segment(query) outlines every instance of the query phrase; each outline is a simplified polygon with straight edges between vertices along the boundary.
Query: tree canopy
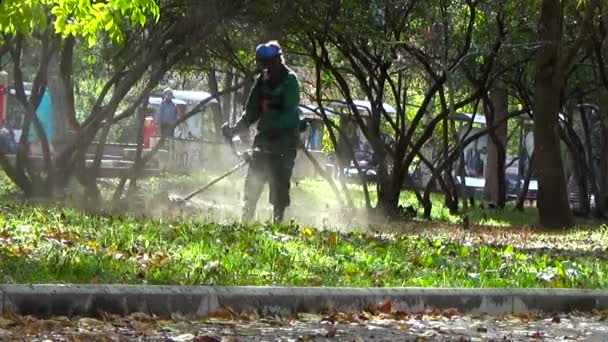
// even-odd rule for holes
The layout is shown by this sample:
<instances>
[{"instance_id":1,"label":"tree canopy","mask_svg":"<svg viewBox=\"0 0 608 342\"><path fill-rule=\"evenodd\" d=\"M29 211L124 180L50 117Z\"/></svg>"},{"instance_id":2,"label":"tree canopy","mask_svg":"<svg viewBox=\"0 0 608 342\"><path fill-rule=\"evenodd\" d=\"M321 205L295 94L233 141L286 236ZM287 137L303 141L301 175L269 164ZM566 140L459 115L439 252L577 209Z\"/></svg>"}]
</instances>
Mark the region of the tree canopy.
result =
<instances>
[{"instance_id":1,"label":"tree canopy","mask_svg":"<svg viewBox=\"0 0 608 342\"><path fill-rule=\"evenodd\" d=\"M51 21L56 32L64 37L71 36L80 36L85 38L90 46L94 45L100 32L105 32L116 42L121 42L125 39L121 27L124 22L133 25L144 26L149 20L158 21L160 13L158 3L153 0L112 0L99 2L76 0L3 0L0 4L0 32L11 35L18 33L28 35L38 30L46 28L47 24Z\"/></svg>"}]
</instances>

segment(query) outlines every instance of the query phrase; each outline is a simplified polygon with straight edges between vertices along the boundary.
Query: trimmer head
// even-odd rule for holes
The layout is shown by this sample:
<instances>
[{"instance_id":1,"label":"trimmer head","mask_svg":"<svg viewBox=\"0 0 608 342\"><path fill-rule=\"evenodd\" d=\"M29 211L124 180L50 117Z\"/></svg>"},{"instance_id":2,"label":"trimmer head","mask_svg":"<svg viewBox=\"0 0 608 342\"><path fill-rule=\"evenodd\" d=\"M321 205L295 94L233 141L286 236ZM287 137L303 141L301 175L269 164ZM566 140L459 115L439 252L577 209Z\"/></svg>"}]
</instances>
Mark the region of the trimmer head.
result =
<instances>
[{"instance_id":1,"label":"trimmer head","mask_svg":"<svg viewBox=\"0 0 608 342\"><path fill-rule=\"evenodd\" d=\"M222 129L227 142L232 152L241 160L239 163L222 175L213 180L206 185L192 192L185 197L172 196L168 196L169 202L176 205L182 205L195 196L206 190L221 180L227 177L249 163L251 160L251 152L249 151L241 153L238 152L231 137L225 131L229 128L225 124Z\"/></svg>"}]
</instances>

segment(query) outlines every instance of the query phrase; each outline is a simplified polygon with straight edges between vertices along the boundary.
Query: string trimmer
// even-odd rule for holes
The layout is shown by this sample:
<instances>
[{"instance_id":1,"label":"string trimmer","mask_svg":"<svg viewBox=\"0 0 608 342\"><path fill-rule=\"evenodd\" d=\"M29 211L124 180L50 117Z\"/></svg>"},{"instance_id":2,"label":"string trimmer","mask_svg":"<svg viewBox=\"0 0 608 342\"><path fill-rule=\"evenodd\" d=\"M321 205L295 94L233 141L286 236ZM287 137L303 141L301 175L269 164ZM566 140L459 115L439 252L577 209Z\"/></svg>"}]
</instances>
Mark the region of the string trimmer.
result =
<instances>
[{"instance_id":1,"label":"string trimmer","mask_svg":"<svg viewBox=\"0 0 608 342\"><path fill-rule=\"evenodd\" d=\"M251 158L250 153L247 152L243 153L239 153L236 149L232 137L225 134L224 135L231 150L241 161L229 170L220 176L216 178L204 186L195 190L186 196L182 198L172 197L174 198L169 198L171 202L178 203L183 203L189 200L195 196L203 192L211 187L218 182L232 174L246 165L250 162Z\"/></svg>"}]
</instances>

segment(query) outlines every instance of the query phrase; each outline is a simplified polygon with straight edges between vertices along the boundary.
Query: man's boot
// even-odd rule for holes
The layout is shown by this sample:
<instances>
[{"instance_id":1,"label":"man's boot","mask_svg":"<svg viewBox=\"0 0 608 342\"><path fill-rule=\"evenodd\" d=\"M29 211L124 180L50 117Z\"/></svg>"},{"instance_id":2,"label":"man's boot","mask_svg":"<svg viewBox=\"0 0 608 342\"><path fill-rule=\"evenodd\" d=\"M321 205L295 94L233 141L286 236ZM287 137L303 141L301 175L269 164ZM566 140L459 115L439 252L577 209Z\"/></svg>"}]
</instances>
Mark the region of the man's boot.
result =
<instances>
[{"instance_id":1,"label":"man's boot","mask_svg":"<svg viewBox=\"0 0 608 342\"><path fill-rule=\"evenodd\" d=\"M273 209L273 223L276 224L282 223L284 217L285 207L276 207L276 205Z\"/></svg>"}]
</instances>

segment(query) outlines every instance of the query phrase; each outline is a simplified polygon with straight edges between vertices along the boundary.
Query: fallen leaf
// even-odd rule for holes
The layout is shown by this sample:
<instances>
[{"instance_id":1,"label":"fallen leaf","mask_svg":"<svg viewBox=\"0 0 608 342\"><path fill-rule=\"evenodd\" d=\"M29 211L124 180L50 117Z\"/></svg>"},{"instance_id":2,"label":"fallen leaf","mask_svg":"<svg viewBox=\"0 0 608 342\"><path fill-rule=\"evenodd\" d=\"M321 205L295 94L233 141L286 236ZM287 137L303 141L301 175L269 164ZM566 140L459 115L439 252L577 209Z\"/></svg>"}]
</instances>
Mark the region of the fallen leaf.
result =
<instances>
[{"instance_id":1,"label":"fallen leaf","mask_svg":"<svg viewBox=\"0 0 608 342\"><path fill-rule=\"evenodd\" d=\"M518 319L523 320L529 320L529 315L525 313L513 313L511 316Z\"/></svg>"},{"instance_id":2,"label":"fallen leaf","mask_svg":"<svg viewBox=\"0 0 608 342\"><path fill-rule=\"evenodd\" d=\"M58 316L53 319L56 321L64 324L68 324L72 321L66 316Z\"/></svg>"},{"instance_id":3,"label":"fallen leaf","mask_svg":"<svg viewBox=\"0 0 608 342\"><path fill-rule=\"evenodd\" d=\"M392 305L390 300L380 306L379 310L383 313L390 314L392 311Z\"/></svg>"},{"instance_id":4,"label":"fallen leaf","mask_svg":"<svg viewBox=\"0 0 608 342\"><path fill-rule=\"evenodd\" d=\"M322 316L318 314L306 313L294 313L297 317L296 321L297 320L310 321L319 321L323 318Z\"/></svg>"},{"instance_id":5,"label":"fallen leaf","mask_svg":"<svg viewBox=\"0 0 608 342\"><path fill-rule=\"evenodd\" d=\"M438 335L438 332L432 330L428 330L424 332L421 337L427 338L428 337L434 337Z\"/></svg>"},{"instance_id":6,"label":"fallen leaf","mask_svg":"<svg viewBox=\"0 0 608 342\"><path fill-rule=\"evenodd\" d=\"M139 334L147 336L153 335L155 333L151 324L142 322L135 320L131 323L131 325L135 331Z\"/></svg>"},{"instance_id":7,"label":"fallen leaf","mask_svg":"<svg viewBox=\"0 0 608 342\"><path fill-rule=\"evenodd\" d=\"M84 317L79 320L79 325L91 327L96 327L104 325L104 322L101 321L93 318Z\"/></svg>"},{"instance_id":8,"label":"fallen leaf","mask_svg":"<svg viewBox=\"0 0 608 342\"><path fill-rule=\"evenodd\" d=\"M599 321L604 321L608 319L608 310L602 310L596 313L596 314L600 316L599 319Z\"/></svg>"},{"instance_id":9,"label":"fallen leaf","mask_svg":"<svg viewBox=\"0 0 608 342\"><path fill-rule=\"evenodd\" d=\"M185 317L180 314L176 313L172 313L170 316L173 321L180 322L186 321Z\"/></svg>"},{"instance_id":10,"label":"fallen leaf","mask_svg":"<svg viewBox=\"0 0 608 342\"><path fill-rule=\"evenodd\" d=\"M315 335L310 334L308 335L298 337L296 341L299 342L307 342L314 341L315 339Z\"/></svg>"},{"instance_id":11,"label":"fallen leaf","mask_svg":"<svg viewBox=\"0 0 608 342\"><path fill-rule=\"evenodd\" d=\"M542 339L543 337L541 332L537 331L536 332L530 335L529 337L531 338L538 339Z\"/></svg>"},{"instance_id":12,"label":"fallen leaf","mask_svg":"<svg viewBox=\"0 0 608 342\"><path fill-rule=\"evenodd\" d=\"M459 317L462 316L458 309L454 308L450 308L443 311L442 315L447 318Z\"/></svg>"},{"instance_id":13,"label":"fallen leaf","mask_svg":"<svg viewBox=\"0 0 608 342\"><path fill-rule=\"evenodd\" d=\"M320 321L321 323L326 322L332 323L332 324L336 323L338 313L332 313L331 315L323 317Z\"/></svg>"},{"instance_id":14,"label":"fallen leaf","mask_svg":"<svg viewBox=\"0 0 608 342\"><path fill-rule=\"evenodd\" d=\"M312 237L314 234L314 229L308 226L307 226L302 229L302 235L306 236L307 237Z\"/></svg>"},{"instance_id":15,"label":"fallen leaf","mask_svg":"<svg viewBox=\"0 0 608 342\"><path fill-rule=\"evenodd\" d=\"M153 321L153 318L147 314L142 312L134 312L136 313L132 313L129 317L130 319L145 322L149 322Z\"/></svg>"},{"instance_id":16,"label":"fallen leaf","mask_svg":"<svg viewBox=\"0 0 608 342\"><path fill-rule=\"evenodd\" d=\"M206 316L206 318L212 318L226 320L235 320L238 316L233 310L227 307L223 307L211 313Z\"/></svg>"},{"instance_id":17,"label":"fallen leaf","mask_svg":"<svg viewBox=\"0 0 608 342\"><path fill-rule=\"evenodd\" d=\"M272 326L283 326L286 324L279 318L264 318L259 321L262 322Z\"/></svg>"},{"instance_id":18,"label":"fallen leaf","mask_svg":"<svg viewBox=\"0 0 608 342\"><path fill-rule=\"evenodd\" d=\"M335 337L335 336L337 332L337 328L332 324L326 328L327 330L326 334L325 335L326 338L331 338Z\"/></svg>"},{"instance_id":19,"label":"fallen leaf","mask_svg":"<svg viewBox=\"0 0 608 342\"><path fill-rule=\"evenodd\" d=\"M359 320L367 321L371 320L372 315L369 312L363 311L358 317Z\"/></svg>"},{"instance_id":20,"label":"fallen leaf","mask_svg":"<svg viewBox=\"0 0 608 342\"><path fill-rule=\"evenodd\" d=\"M193 338L192 342L221 342L222 340L221 338L213 335L206 334L204 335L199 335Z\"/></svg>"},{"instance_id":21,"label":"fallen leaf","mask_svg":"<svg viewBox=\"0 0 608 342\"><path fill-rule=\"evenodd\" d=\"M328 322L333 324L337 322L341 322L343 323L345 322L350 323L355 322L361 319L369 320L369 318L361 317L362 315L361 314L358 318L354 314L350 314L343 312L338 312L322 318L319 322Z\"/></svg>"},{"instance_id":22,"label":"fallen leaf","mask_svg":"<svg viewBox=\"0 0 608 342\"><path fill-rule=\"evenodd\" d=\"M23 326L21 332L27 334L38 334L46 330L50 327L45 320L35 320Z\"/></svg>"},{"instance_id":23,"label":"fallen leaf","mask_svg":"<svg viewBox=\"0 0 608 342\"><path fill-rule=\"evenodd\" d=\"M0 317L0 328L5 329L6 329L10 327L15 326L17 323L11 320Z\"/></svg>"},{"instance_id":24,"label":"fallen leaf","mask_svg":"<svg viewBox=\"0 0 608 342\"><path fill-rule=\"evenodd\" d=\"M483 327L477 327L477 332L482 333L486 333L488 332L487 328Z\"/></svg>"},{"instance_id":25,"label":"fallen leaf","mask_svg":"<svg viewBox=\"0 0 608 342\"><path fill-rule=\"evenodd\" d=\"M100 276L98 275L94 277L88 282L91 284L100 284L101 282L102 281Z\"/></svg>"},{"instance_id":26,"label":"fallen leaf","mask_svg":"<svg viewBox=\"0 0 608 342\"><path fill-rule=\"evenodd\" d=\"M193 341L195 337L193 334L187 333L188 334L184 334L174 337L171 338L170 341L175 342L188 342Z\"/></svg>"},{"instance_id":27,"label":"fallen leaf","mask_svg":"<svg viewBox=\"0 0 608 342\"><path fill-rule=\"evenodd\" d=\"M324 239L323 243L328 247L332 247L336 245L337 245L338 239L338 235L336 234L334 234Z\"/></svg>"},{"instance_id":28,"label":"fallen leaf","mask_svg":"<svg viewBox=\"0 0 608 342\"><path fill-rule=\"evenodd\" d=\"M87 242L87 246L92 249L94 250L98 250L100 245L101 244L97 241L96 241L91 240Z\"/></svg>"},{"instance_id":29,"label":"fallen leaf","mask_svg":"<svg viewBox=\"0 0 608 342\"><path fill-rule=\"evenodd\" d=\"M252 310L253 311L241 313L239 316L239 319L252 322L259 320L259 315L256 311Z\"/></svg>"}]
</instances>

